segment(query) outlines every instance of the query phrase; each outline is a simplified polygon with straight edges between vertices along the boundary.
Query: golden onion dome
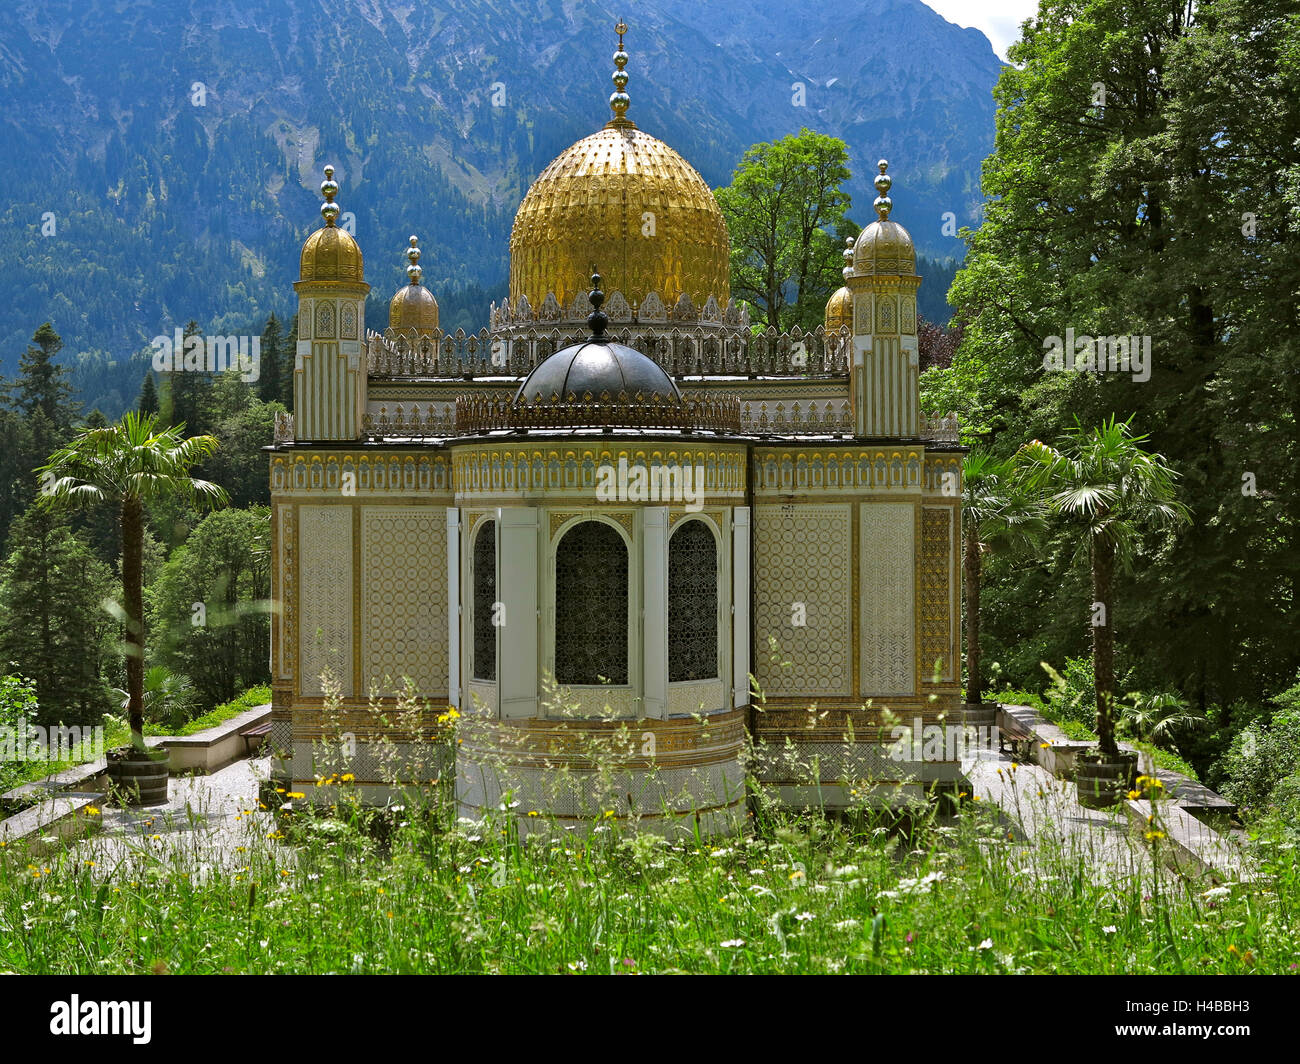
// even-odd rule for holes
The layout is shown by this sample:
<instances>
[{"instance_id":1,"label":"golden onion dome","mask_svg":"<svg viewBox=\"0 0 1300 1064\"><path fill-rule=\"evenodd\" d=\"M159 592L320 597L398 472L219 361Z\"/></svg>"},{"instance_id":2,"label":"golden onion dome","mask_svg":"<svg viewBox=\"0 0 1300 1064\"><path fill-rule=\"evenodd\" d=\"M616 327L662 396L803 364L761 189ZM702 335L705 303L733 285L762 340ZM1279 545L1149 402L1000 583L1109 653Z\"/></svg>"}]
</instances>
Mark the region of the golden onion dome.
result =
<instances>
[{"instance_id":1,"label":"golden onion dome","mask_svg":"<svg viewBox=\"0 0 1300 1064\"><path fill-rule=\"evenodd\" d=\"M886 174L888 162L881 159L878 164L879 172L874 183L879 194L873 203L879 218L861 231L854 245L853 269L856 274L915 274L915 249L910 235L903 226L889 220L892 202L888 195L893 180Z\"/></svg>"},{"instance_id":2,"label":"golden onion dome","mask_svg":"<svg viewBox=\"0 0 1300 1064\"><path fill-rule=\"evenodd\" d=\"M395 293L389 305L389 328L395 331L412 332L420 336L431 336L438 331L439 323L439 308L433 293L421 283L422 269L419 264L421 254L416 236L412 234L406 254L408 260L407 273L409 281Z\"/></svg>"},{"instance_id":3,"label":"golden onion dome","mask_svg":"<svg viewBox=\"0 0 1300 1064\"><path fill-rule=\"evenodd\" d=\"M851 291L847 286L843 286L832 295L826 306L824 321L824 327L827 334L838 331L842 327L846 327L852 330L853 324L853 299Z\"/></svg>"},{"instance_id":4,"label":"golden onion dome","mask_svg":"<svg viewBox=\"0 0 1300 1064\"><path fill-rule=\"evenodd\" d=\"M700 308L713 295L721 305L729 299L730 246L725 221L707 182L677 152L627 119L627 58L622 39L627 27L620 21L614 92L609 99L615 117L602 129L570 146L545 168L528 191L516 215L510 239L510 300L525 296L535 311L552 292L563 307L571 306L596 262L600 264L607 289L621 292L629 302L639 303L652 291L670 308L683 292Z\"/></svg>"},{"instance_id":5,"label":"golden onion dome","mask_svg":"<svg viewBox=\"0 0 1300 1064\"><path fill-rule=\"evenodd\" d=\"M334 167L327 165L324 169L325 179L320 188L326 201L320 206L325 225L310 235L302 247L300 262L300 281L336 281L364 283L362 253L354 238L335 224L339 214L339 206L333 201L339 186L333 179Z\"/></svg>"}]
</instances>

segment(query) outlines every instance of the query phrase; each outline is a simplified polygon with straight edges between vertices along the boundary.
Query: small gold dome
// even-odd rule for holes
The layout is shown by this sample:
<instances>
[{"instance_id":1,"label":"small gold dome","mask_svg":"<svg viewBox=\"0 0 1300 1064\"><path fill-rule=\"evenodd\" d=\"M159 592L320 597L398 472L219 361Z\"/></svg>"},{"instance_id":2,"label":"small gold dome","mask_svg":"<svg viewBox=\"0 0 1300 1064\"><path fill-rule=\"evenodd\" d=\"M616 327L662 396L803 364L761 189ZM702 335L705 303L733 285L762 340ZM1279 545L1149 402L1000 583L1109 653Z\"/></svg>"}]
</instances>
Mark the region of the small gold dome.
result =
<instances>
[{"instance_id":1,"label":"small gold dome","mask_svg":"<svg viewBox=\"0 0 1300 1064\"><path fill-rule=\"evenodd\" d=\"M439 329L439 308L433 293L421 283L422 269L419 265L420 252L417 236L411 235L406 253L409 264L407 268L409 283L399 288L390 301L389 312L389 328L395 331L408 331L420 336L432 336Z\"/></svg>"},{"instance_id":2,"label":"small gold dome","mask_svg":"<svg viewBox=\"0 0 1300 1064\"><path fill-rule=\"evenodd\" d=\"M847 286L843 286L834 293L828 302L825 310L824 327L827 334L835 333L842 327L847 327L852 331L853 323L853 299L851 291Z\"/></svg>"},{"instance_id":3,"label":"small gold dome","mask_svg":"<svg viewBox=\"0 0 1300 1064\"><path fill-rule=\"evenodd\" d=\"M394 330L415 330L420 336L432 336L439 328L439 309L436 299L428 289L418 283L411 283L398 290L390 302L389 313L389 327Z\"/></svg>"},{"instance_id":4,"label":"small gold dome","mask_svg":"<svg viewBox=\"0 0 1300 1064\"><path fill-rule=\"evenodd\" d=\"M910 235L904 227L892 221L876 221L865 228L855 243L853 269L857 274L915 274L915 251Z\"/></svg>"},{"instance_id":5,"label":"small gold dome","mask_svg":"<svg viewBox=\"0 0 1300 1064\"><path fill-rule=\"evenodd\" d=\"M615 116L606 127L572 145L544 169L527 193L517 213L511 233L510 302L526 296L535 311L552 291L562 307L570 307L597 263L604 275L606 291L620 291L629 302L639 303L652 291L670 308L683 292L700 308L713 295L721 305L729 299L730 246L725 221L710 188L698 172L667 144L640 130L625 116L629 103L622 36L627 27L621 23L611 107Z\"/></svg>"},{"instance_id":6,"label":"small gold dome","mask_svg":"<svg viewBox=\"0 0 1300 1064\"><path fill-rule=\"evenodd\" d=\"M915 274L915 249L910 235L904 227L888 219L893 204L888 195L893 180L886 174L888 163L882 159L878 164L879 172L874 183L880 195L873 202L879 218L862 230L855 243L853 257L853 271L858 274Z\"/></svg>"},{"instance_id":7,"label":"small gold dome","mask_svg":"<svg viewBox=\"0 0 1300 1064\"><path fill-rule=\"evenodd\" d=\"M323 281L364 282L362 253L355 239L348 233L334 225L340 210L333 200L339 186L333 181L334 166L326 166L324 170L326 178L321 187L325 200L320 209L326 224L308 237L302 248L300 260L300 281Z\"/></svg>"}]
</instances>

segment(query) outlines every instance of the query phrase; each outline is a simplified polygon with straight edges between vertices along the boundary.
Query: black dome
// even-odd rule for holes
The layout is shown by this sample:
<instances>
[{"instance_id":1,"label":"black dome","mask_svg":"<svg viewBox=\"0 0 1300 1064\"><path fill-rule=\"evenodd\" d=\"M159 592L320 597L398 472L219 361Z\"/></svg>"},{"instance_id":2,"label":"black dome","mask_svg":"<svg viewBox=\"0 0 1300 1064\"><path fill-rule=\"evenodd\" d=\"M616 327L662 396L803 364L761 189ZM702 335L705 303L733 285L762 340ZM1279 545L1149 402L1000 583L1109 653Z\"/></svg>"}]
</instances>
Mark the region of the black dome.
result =
<instances>
[{"instance_id":1,"label":"black dome","mask_svg":"<svg viewBox=\"0 0 1300 1064\"><path fill-rule=\"evenodd\" d=\"M571 394L581 400L588 392L597 399L605 393L612 399L623 393L630 399L639 392L646 399L655 396L677 403L681 401L680 391L667 373L649 357L626 345L607 342L599 337L567 347L546 358L527 377L516 394L515 401L549 402L555 395L566 401Z\"/></svg>"}]
</instances>

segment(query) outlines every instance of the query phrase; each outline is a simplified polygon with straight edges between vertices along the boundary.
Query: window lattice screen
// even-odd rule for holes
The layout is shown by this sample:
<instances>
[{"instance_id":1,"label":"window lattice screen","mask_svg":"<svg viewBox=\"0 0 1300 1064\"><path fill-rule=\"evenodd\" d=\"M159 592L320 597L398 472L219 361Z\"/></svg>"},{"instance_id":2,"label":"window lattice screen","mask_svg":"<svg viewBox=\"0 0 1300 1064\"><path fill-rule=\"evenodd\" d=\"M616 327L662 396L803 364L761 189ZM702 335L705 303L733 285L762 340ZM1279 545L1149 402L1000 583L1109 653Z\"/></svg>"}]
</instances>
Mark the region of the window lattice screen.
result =
<instances>
[{"instance_id":1,"label":"window lattice screen","mask_svg":"<svg viewBox=\"0 0 1300 1064\"><path fill-rule=\"evenodd\" d=\"M718 677L717 612L718 594L717 549L713 533L703 520L689 520L674 531L669 544L668 603L669 682L711 679Z\"/></svg>"},{"instance_id":2,"label":"window lattice screen","mask_svg":"<svg viewBox=\"0 0 1300 1064\"><path fill-rule=\"evenodd\" d=\"M496 600L496 564L495 521L487 521L481 525L476 537L473 554L474 632L473 657L473 678L480 680L494 681L496 677L496 628L492 622Z\"/></svg>"},{"instance_id":3,"label":"window lattice screen","mask_svg":"<svg viewBox=\"0 0 1300 1064\"><path fill-rule=\"evenodd\" d=\"M620 685L628 683L628 554L623 540L616 530L604 522L586 521L575 526L562 537L557 549L556 564L555 676L558 683L576 685L600 684L604 680Z\"/></svg>"}]
</instances>

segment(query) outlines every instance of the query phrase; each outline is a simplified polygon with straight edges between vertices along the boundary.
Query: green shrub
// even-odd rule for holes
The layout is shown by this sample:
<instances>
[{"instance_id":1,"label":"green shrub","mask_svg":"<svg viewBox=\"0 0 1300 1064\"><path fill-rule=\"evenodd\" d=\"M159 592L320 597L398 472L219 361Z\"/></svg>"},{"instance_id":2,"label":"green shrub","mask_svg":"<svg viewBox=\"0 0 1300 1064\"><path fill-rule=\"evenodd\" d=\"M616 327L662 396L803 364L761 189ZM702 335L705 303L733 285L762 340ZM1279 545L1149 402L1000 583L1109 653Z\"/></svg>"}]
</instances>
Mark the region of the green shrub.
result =
<instances>
[{"instance_id":1,"label":"green shrub","mask_svg":"<svg viewBox=\"0 0 1300 1064\"><path fill-rule=\"evenodd\" d=\"M1036 693L1027 690L1010 688L996 693L995 697L998 702L1008 705L1021 705L1028 706L1042 712L1046 709L1042 697Z\"/></svg>"},{"instance_id":2,"label":"green shrub","mask_svg":"<svg viewBox=\"0 0 1300 1064\"><path fill-rule=\"evenodd\" d=\"M272 699L270 686L260 685L249 689L234 699L216 707L208 713L188 723L176 734L184 736L194 734L222 723L250 709L269 703Z\"/></svg>"},{"instance_id":3,"label":"green shrub","mask_svg":"<svg viewBox=\"0 0 1300 1064\"><path fill-rule=\"evenodd\" d=\"M34 681L18 676L0 676L0 729L4 729L15 741L20 720L24 719L34 724L38 708ZM23 773L23 765L19 761L0 759L0 793L17 785Z\"/></svg>"},{"instance_id":4,"label":"green shrub","mask_svg":"<svg viewBox=\"0 0 1300 1064\"><path fill-rule=\"evenodd\" d=\"M1059 673L1044 662L1043 666L1052 681L1045 695L1044 716L1061 726L1068 721L1077 722L1091 728L1096 724L1096 698L1092 662L1090 657L1067 658L1064 670Z\"/></svg>"},{"instance_id":5,"label":"green shrub","mask_svg":"<svg viewBox=\"0 0 1300 1064\"><path fill-rule=\"evenodd\" d=\"M1300 772L1300 682L1271 701L1277 710L1267 722L1248 726L1234 737L1227 753L1216 768L1223 781L1222 793L1247 811L1258 812L1271 805L1282 803L1299 804L1300 782L1294 779Z\"/></svg>"},{"instance_id":6,"label":"green shrub","mask_svg":"<svg viewBox=\"0 0 1300 1064\"><path fill-rule=\"evenodd\" d=\"M1182 758L1175 753L1157 746L1152 743L1134 740L1132 745L1150 756L1157 767L1182 774L1193 780L1200 780L1196 770Z\"/></svg>"},{"instance_id":7,"label":"green shrub","mask_svg":"<svg viewBox=\"0 0 1300 1064\"><path fill-rule=\"evenodd\" d=\"M1058 725L1067 737L1074 741L1095 741L1097 736L1094 730L1088 725L1076 720L1063 720Z\"/></svg>"}]
</instances>

